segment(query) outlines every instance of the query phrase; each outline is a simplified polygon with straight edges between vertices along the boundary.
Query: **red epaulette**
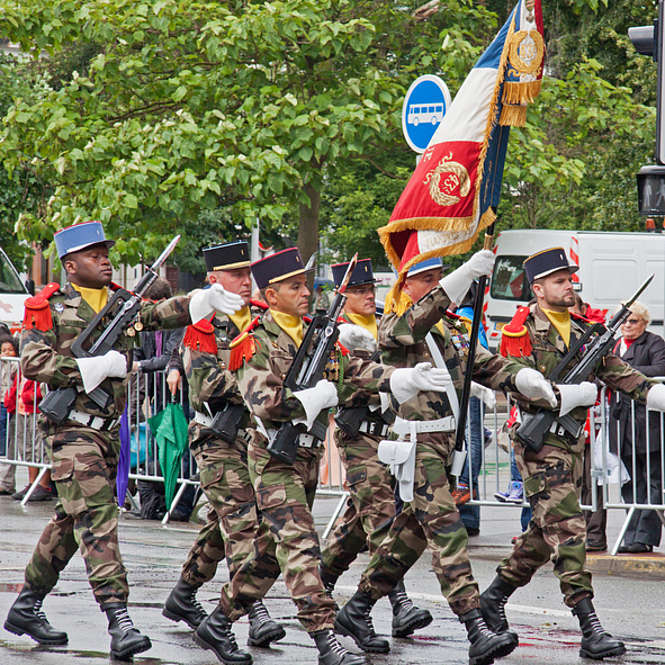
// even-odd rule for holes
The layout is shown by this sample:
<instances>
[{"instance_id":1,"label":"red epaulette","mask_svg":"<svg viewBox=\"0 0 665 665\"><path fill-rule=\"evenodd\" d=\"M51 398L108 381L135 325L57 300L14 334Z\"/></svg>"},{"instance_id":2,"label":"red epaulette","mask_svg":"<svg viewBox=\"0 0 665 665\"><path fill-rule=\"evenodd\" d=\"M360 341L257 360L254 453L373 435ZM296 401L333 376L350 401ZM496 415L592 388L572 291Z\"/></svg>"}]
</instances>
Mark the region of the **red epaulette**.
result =
<instances>
[{"instance_id":1,"label":"red epaulette","mask_svg":"<svg viewBox=\"0 0 665 665\"><path fill-rule=\"evenodd\" d=\"M337 341L336 344L342 356L344 357L348 356L350 352L348 348L344 346L341 342Z\"/></svg>"},{"instance_id":2,"label":"red epaulette","mask_svg":"<svg viewBox=\"0 0 665 665\"><path fill-rule=\"evenodd\" d=\"M586 324L590 324L591 320L575 312L570 311L570 314L571 318L575 320L580 321Z\"/></svg>"},{"instance_id":3,"label":"red epaulette","mask_svg":"<svg viewBox=\"0 0 665 665\"><path fill-rule=\"evenodd\" d=\"M503 327L500 348L501 355L505 357L522 357L530 355L532 351L532 345L525 323L529 315L531 309L527 306L523 306L518 308L511 321Z\"/></svg>"},{"instance_id":4,"label":"red epaulette","mask_svg":"<svg viewBox=\"0 0 665 665\"><path fill-rule=\"evenodd\" d=\"M183 345L189 348L202 352L216 354L218 349L214 333L214 327L206 317L199 321L188 326L183 339Z\"/></svg>"},{"instance_id":5,"label":"red epaulette","mask_svg":"<svg viewBox=\"0 0 665 665\"><path fill-rule=\"evenodd\" d=\"M251 332L259 326L260 318L258 315L241 333L232 340L229 346L231 350L228 367L230 371L236 371L242 366L244 362L250 360L253 356L256 350L257 343Z\"/></svg>"},{"instance_id":6,"label":"red epaulette","mask_svg":"<svg viewBox=\"0 0 665 665\"><path fill-rule=\"evenodd\" d=\"M25 310L23 324L23 329L35 329L44 332L52 329L53 325L51 312L48 299L56 292L60 289L60 285L53 281L45 286L40 293L27 299L24 303Z\"/></svg>"},{"instance_id":7,"label":"red epaulette","mask_svg":"<svg viewBox=\"0 0 665 665\"><path fill-rule=\"evenodd\" d=\"M446 310L445 315L449 318L453 320L458 320L462 318L461 316L449 310Z\"/></svg>"},{"instance_id":8,"label":"red epaulette","mask_svg":"<svg viewBox=\"0 0 665 665\"><path fill-rule=\"evenodd\" d=\"M265 311L269 309L269 308L268 304L261 300L250 299L250 305L256 307Z\"/></svg>"},{"instance_id":9,"label":"red epaulette","mask_svg":"<svg viewBox=\"0 0 665 665\"><path fill-rule=\"evenodd\" d=\"M591 323L605 323L608 313L608 309L603 309L597 308L587 307L586 312L586 319Z\"/></svg>"}]
</instances>

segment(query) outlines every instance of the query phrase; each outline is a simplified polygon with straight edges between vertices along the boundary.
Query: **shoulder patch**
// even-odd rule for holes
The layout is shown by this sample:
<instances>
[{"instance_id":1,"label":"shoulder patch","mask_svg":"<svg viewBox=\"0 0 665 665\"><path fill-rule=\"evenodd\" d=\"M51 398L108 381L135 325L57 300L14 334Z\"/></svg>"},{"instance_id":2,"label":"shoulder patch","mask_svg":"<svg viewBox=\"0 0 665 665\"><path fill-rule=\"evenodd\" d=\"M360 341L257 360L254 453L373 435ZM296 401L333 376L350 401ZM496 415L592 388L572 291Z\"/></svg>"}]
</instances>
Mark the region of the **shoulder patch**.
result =
<instances>
[{"instance_id":1,"label":"shoulder patch","mask_svg":"<svg viewBox=\"0 0 665 665\"><path fill-rule=\"evenodd\" d=\"M53 329L53 324L49 300L52 295L59 290L60 286L57 282L52 282L45 286L38 295L32 296L24 301L24 312L23 329L34 329L44 332Z\"/></svg>"},{"instance_id":2,"label":"shoulder patch","mask_svg":"<svg viewBox=\"0 0 665 665\"><path fill-rule=\"evenodd\" d=\"M523 306L518 308L512 319L502 330L502 336L500 346L500 354L505 357L521 357L530 355L532 351L532 345L525 323L530 313L529 306Z\"/></svg>"},{"instance_id":3,"label":"shoulder patch","mask_svg":"<svg viewBox=\"0 0 665 665\"><path fill-rule=\"evenodd\" d=\"M256 350L257 343L252 333L258 326L261 318L257 316L249 325L249 326L231 341L229 347L231 351L229 361L228 367L230 371L237 371L244 363L252 358Z\"/></svg>"},{"instance_id":4,"label":"shoulder patch","mask_svg":"<svg viewBox=\"0 0 665 665\"><path fill-rule=\"evenodd\" d=\"M217 353L217 345L214 333L214 329L210 321L205 318L187 327L183 340L183 345L198 351L215 354Z\"/></svg>"}]
</instances>

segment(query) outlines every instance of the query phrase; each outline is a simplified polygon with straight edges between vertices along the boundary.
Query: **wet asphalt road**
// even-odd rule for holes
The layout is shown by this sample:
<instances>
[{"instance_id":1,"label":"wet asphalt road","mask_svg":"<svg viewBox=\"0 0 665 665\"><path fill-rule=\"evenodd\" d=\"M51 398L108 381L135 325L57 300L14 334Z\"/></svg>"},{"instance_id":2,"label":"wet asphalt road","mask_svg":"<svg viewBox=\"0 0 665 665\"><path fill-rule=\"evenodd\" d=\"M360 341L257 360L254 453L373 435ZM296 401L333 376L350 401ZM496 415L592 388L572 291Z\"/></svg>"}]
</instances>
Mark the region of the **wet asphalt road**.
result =
<instances>
[{"instance_id":1,"label":"wet asphalt road","mask_svg":"<svg viewBox=\"0 0 665 665\"><path fill-rule=\"evenodd\" d=\"M130 579L130 612L137 626L152 638L153 649L134 658L134 662L149 665L201 665L217 663L215 656L196 647L186 626L169 621L161 616L161 604L178 577L179 569L197 529L194 524L165 529L155 522L146 522L123 516L121 523L121 548ZM54 627L68 631L70 643L65 647L39 648L27 636L19 637L0 629L0 665L95 665L109 661L109 644L105 616L99 612L88 585L81 556L74 557L53 593L48 597L44 607ZM665 664L665 582L597 575L593 578L596 591L595 604L604 627L627 642L628 654L605 662ZM565 665L586 662L578 657L579 634L576 621L564 606L551 568L543 568L528 587L518 590L508 606L508 617L520 636L520 647L500 663L553 663ZM440 594L437 581L431 571L429 555L425 554L406 578L407 587L415 601L432 612L435 621L410 640L393 639L390 655L372 655L368 661L376 665L468 664L466 635ZM23 569L54 504L30 505L26 510L3 496L0 500L0 615L3 621L23 578ZM250 649L256 665L293 665L317 663L315 647L295 618L295 609L280 579L265 602L274 618L284 623L288 636L273 649ZM474 571L482 589L493 577L494 567L507 549L484 545L481 537L471 549ZM335 596L341 605L352 593L367 558L364 554L338 584ZM208 611L214 607L221 583L229 578L223 565L214 580L197 594ZM385 599L378 602L373 613L377 633L389 635L391 616L389 603ZM322 528L335 500L330 498L317 499L315 512ZM506 533L510 533L517 514L503 511L494 520L494 528L502 528L498 522L505 520ZM240 645L246 643L248 623L243 619L234 626ZM340 638L347 647L356 648L349 639Z\"/></svg>"}]
</instances>

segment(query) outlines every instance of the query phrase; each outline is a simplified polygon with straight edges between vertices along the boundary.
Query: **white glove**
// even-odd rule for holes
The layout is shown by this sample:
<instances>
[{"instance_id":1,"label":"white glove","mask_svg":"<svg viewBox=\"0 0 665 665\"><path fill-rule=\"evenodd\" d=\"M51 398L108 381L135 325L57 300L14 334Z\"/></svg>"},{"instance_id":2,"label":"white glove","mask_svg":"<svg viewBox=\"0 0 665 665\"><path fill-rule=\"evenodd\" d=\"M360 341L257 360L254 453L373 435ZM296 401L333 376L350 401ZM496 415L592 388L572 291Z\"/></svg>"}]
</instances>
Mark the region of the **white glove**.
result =
<instances>
[{"instance_id":1,"label":"white glove","mask_svg":"<svg viewBox=\"0 0 665 665\"><path fill-rule=\"evenodd\" d=\"M646 401L646 405L647 409L662 411L665 411L665 384L654 384L648 391Z\"/></svg>"},{"instance_id":2,"label":"white glove","mask_svg":"<svg viewBox=\"0 0 665 665\"><path fill-rule=\"evenodd\" d=\"M551 385L540 372L531 368L521 368L515 376L515 384L519 392L526 397L532 400L545 399L553 408L557 405L557 400Z\"/></svg>"},{"instance_id":3,"label":"white glove","mask_svg":"<svg viewBox=\"0 0 665 665\"><path fill-rule=\"evenodd\" d=\"M493 270L495 260L495 256L491 250L481 250L472 255L470 259L461 266L441 279L439 283L452 302L459 304L468 291L473 281L478 278L484 275L491 275Z\"/></svg>"},{"instance_id":4,"label":"white glove","mask_svg":"<svg viewBox=\"0 0 665 665\"><path fill-rule=\"evenodd\" d=\"M412 398L420 391L433 391L444 392L451 384L452 380L447 370L432 367L431 363L427 362L417 363L414 368L397 368L390 377L390 388L394 396L400 404L405 402Z\"/></svg>"},{"instance_id":5,"label":"white glove","mask_svg":"<svg viewBox=\"0 0 665 665\"><path fill-rule=\"evenodd\" d=\"M372 352L377 351L377 342L371 333L366 329L358 325L345 323L338 326L339 334L339 342L351 351L356 350L364 350Z\"/></svg>"},{"instance_id":6,"label":"white glove","mask_svg":"<svg viewBox=\"0 0 665 665\"><path fill-rule=\"evenodd\" d=\"M302 404L305 411L305 419L294 419L292 423L296 424L304 422L308 430L311 428L316 418L322 410L337 406L338 402L338 397L336 387L332 382L325 379L320 379L314 387L293 392L293 394Z\"/></svg>"},{"instance_id":7,"label":"white glove","mask_svg":"<svg viewBox=\"0 0 665 665\"><path fill-rule=\"evenodd\" d=\"M494 391L472 380L470 395L479 399L484 403L486 407L492 410L496 407L496 397Z\"/></svg>"},{"instance_id":8,"label":"white glove","mask_svg":"<svg viewBox=\"0 0 665 665\"><path fill-rule=\"evenodd\" d=\"M109 377L124 378L127 376L127 361L124 355L115 350L111 350L101 356L76 359L82 379L84 389L86 393L90 393L101 384L103 380Z\"/></svg>"},{"instance_id":9,"label":"white glove","mask_svg":"<svg viewBox=\"0 0 665 665\"><path fill-rule=\"evenodd\" d=\"M565 415L577 407L582 406L591 406L595 404L597 397L597 387L593 382L583 381L579 384L557 384L561 399L561 403L559 415L561 416Z\"/></svg>"},{"instance_id":10,"label":"white glove","mask_svg":"<svg viewBox=\"0 0 665 665\"><path fill-rule=\"evenodd\" d=\"M226 290L218 283L213 283L210 288L197 290L193 292L190 298L189 309L192 323L196 323L202 319L209 317L215 311L229 315L234 313L243 308L245 304L244 299L239 295Z\"/></svg>"}]
</instances>

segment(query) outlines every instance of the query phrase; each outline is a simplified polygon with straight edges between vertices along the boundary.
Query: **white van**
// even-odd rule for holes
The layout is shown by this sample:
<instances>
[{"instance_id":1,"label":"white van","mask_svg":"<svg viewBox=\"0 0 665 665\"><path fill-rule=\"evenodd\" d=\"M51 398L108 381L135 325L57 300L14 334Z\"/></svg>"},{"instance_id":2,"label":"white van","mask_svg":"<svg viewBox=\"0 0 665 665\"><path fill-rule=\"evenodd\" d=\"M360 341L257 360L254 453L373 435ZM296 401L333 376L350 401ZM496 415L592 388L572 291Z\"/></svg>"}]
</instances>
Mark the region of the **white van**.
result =
<instances>
[{"instance_id":1,"label":"white van","mask_svg":"<svg viewBox=\"0 0 665 665\"><path fill-rule=\"evenodd\" d=\"M15 267L2 249L0 247L0 323L6 324L10 329L13 334L20 329L24 314L24 302L30 295L26 287L23 283Z\"/></svg>"},{"instance_id":2,"label":"white van","mask_svg":"<svg viewBox=\"0 0 665 665\"><path fill-rule=\"evenodd\" d=\"M630 297L651 273L655 273L655 278L640 298L650 312L651 318L650 331L663 335L664 321L665 268L665 234L641 232L606 232L559 230L509 230L500 232L496 241L496 262L487 299L488 339L491 348L496 349L500 339L500 330L513 316L518 306L526 304L532 297L521 262L531 254L558 245L565 249L571 262L581 269L574 275L581 298L595 308L606 309L613 314L619 302Z\"/></svg>"}]
</instances>

